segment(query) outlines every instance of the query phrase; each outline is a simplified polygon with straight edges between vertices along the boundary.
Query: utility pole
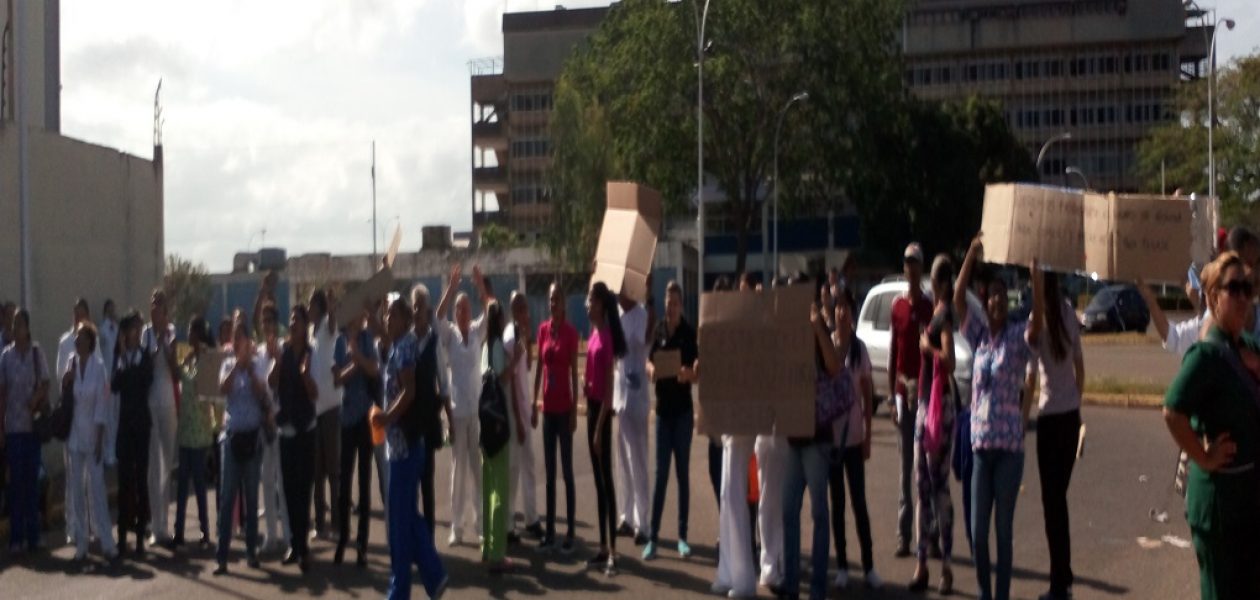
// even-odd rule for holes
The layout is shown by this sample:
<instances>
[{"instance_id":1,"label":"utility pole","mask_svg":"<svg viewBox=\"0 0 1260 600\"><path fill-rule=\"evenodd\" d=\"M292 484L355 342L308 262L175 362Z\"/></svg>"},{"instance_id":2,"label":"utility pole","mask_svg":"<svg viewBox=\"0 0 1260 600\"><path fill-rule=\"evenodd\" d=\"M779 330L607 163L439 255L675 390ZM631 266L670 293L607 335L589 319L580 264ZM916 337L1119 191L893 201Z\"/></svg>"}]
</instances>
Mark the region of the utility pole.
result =
<instances>
[{"instance_id":1,"label":"utility pole","mask_svg":"<svg viewBox=\"0 0 1260 600\"><path fill-rule=\"evenodd\" d=\"M371 173L372 199L372 238L373 242L372 261L372 265L375 265L377 261L377 206L376 202L375 143L373 139L372 144L371 158L372 156Z\"/></svg>"},{"instance_id":2,"label":"utility pole","mask_svg":"<svg viewBox=\"0 0 1260 600\"><path fill-rule=\"evenodd\" d=\"M18 179L20 246L20 268L21 272L20 295L22 306L29 308L33 302L32 293L32 243L30 227L29 134L29 109L25 94L29 78L26 72L28 56L26 51L29 44L26 27L28 12L28 2L18 2L13 5L15 10L14 43L15 88L13 92L18 143Z\"/></svg>"}]
</instances>

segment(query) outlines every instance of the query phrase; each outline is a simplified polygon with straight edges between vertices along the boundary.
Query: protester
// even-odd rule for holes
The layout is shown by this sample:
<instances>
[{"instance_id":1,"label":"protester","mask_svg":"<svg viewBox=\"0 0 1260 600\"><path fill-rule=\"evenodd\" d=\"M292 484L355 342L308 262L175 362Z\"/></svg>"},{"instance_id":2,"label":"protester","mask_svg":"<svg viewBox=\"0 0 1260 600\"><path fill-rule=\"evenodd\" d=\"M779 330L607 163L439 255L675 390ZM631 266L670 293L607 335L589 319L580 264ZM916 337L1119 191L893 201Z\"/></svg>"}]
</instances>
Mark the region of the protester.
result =
<instances>
[{"instance_id":1,"label":"protester","mask_svg":"<svg viewBox=\"0 0 1260 600\"><path fill-rule=\"evenodd\" d=\"M564 299L558 283L553 283L549 290L549 304L550 318L539 327L539 360L536 368L533 389L534 404L531 413L531 424L537 428L541 411L546 485L546 528L545 535L539 546L540 551L548 552L557 548L555 536L557 450L566 490L567 532L564 540L558 547L562 554L571 554L574 548L576 510L572 448L573 435L577 425L576 395L577 391L577 360L579 341L577 330L567 320Z\"/></svg>"},{"instance_id":2,"label":"protester","mask_svg":"<svg viewBox=\"0 0 1260 600\"><path fill-rule=\"evenodd\" d=\"M448 284L439 303L434 328L449 361L450 372L451 404L450 442L452 446L451 493L451 532L447 544L453 546L462 542L465 509L472 506L475 535L480 539L483 528L483 517L480 500L482 496L482 472L478 442L480 435L478 416L482 353L485 336L485 315L473 321L471 302L467 294L458 291L462 276L462 267L456 264L452 269ZM483 302L487 304L493 299L486 288L480 269L474 266L473 282ZM446 319L454 299L455 322ZM472 497L465 495L466 483L472 483Z\"/></svg>"},{"instance_id":3,"label":"protester","mask_svg":"<svg viewBox=\"0 0 1260 600\"><path fill-rule=\"evenodd\" d=\"M932 319L932 303L923 293L919 283L922 279L923 253L918 243L910 243L903 254L903 271L908 287L907 292L894 300L891 310L891 340L889 347L887 371L889 379L888 389L895 399L893 418L898 430L898 447L901 459L899 480L897 557L910 556L914 502L911 490L913 479L915 416L917 412L921 356L919 349L920 336Z\"/></svg>"},{"instance_id":4,"label":"protester","mask_svg":"<svg viewBox=\"0 0 1260 600\"><path fill-rule=\"evenodd\" d=\"M531 431L535 429L526 421L533 403L529 391L529 372L532 365L531 350L531 326L528 303L523 293L513 292L510 302L512 325L504 332L504 347L511 364L514 379L509 400L514 403L514 410L509 411L513 436L509 454L508 539L510 543L519 542L514 511L517 506L517 497L521 500L526 532L535 539L541 539L544 535L536 506L535 464Z\"/></svg>"},{"instance_id":5,"label":"protester","mask_svg":"<svg viewBox=\"0 0 1260 600\"><path fill-rule=\"evenodd\" d=\"M257 557L258 537L258 494L263 436L269 436L275 426L265 371L255 357L255 350L243 320L234 324L233 355L226 358L221 368L220 392L226 399L223 431L219 439L222 460L220 477L221 495L217 519L218 537L216 575L226 575L228 554L232 536L232 516L238 494L243 495L245 508L241 515L245 536L248 565L255 569L260 568Z\"/></svg>"},{"instance_id":6,"label":"protester","mask_svg":"<svg viewBox=\"0 0 1260 600\"><path fill-rule=\"evenodd\" d=\"M76 335L76 352L70 360L62 380L62 402L67 401L67 394L73 394L74 409L67 446L69 459L66 465L66 483L69 499L66 511L73 514L75 552L74 561L85 561L89 543L88 524L90 519L103 553L109 561L114 561L118 555L112 531L104 478L104 457L110 406L109 383L105 368L96 352L97 334L94 324L87 322L80 326Z\"/></svg>"},{"instance_id":7,"label":"protester","mask_svg":"<svg viewBox=\"0 0 1260 600\"><path fill-rule=\"evenodd\" d=\"M833 334L837 355L845 362L845 371L852 379L852 388L858 395L846 418L836 423L836 438L844 443L834 450L830 467L830 477L832 532L835 542L838 573L834 583L836 588L845 589L848 583L848 565L846 549L844 481L848 479L849 492L860 546L861 563L867 587L874 589L882 588L882 581L874 567L870 521L866 502L865 465L871 455L873 400L872 366L866 345L857 337L855 326L856 302L849 290L842 287L836 296L835 315L836 330Z\"/></svg>"},{"instance_id":8,"label":"protester","mask_svg":"<svg viewBox=\"0 0 1260 600\"><path fill-rule=\"evenodd\" d=\"M1214 321L1204 340L1192 346L1186 355L1180 371L1167 391L1164 406L1165 421L1175 442L1191 459L1187 480L1186 512L1200 569L1200 588L1203 599L1260 597L1254 557L1260 552L1260 513L1256 511L1258 479L1255 467L1260 426L1260 416L1255 399L1260 393L1254 378L1256 355L1260 350L1255 338L1243 333L1256 286L1246 273L1243 259L1235 252L1224 252L1203 271L1205 299Z\"/></svg>"},{"instance_id":9,"label":"protester","mask_svg":"<svg viewBox=\"0 0 1260 600\"><path fill-rule=\"evenodd\" d=\"M987 312L985 320L968 312L966 297L971 275L984 249L979 235L972 242L959 274L954 293L954 310L963 320L960 330L973 349L971 439L974 461L972 483L972 514L973 552L981 600L1006 600L1009 596L1012 565L1013 521L1024 465L1024 425L1027 420L1021 401L1025 370L1033 348L1039 344L1045 309L1040 268L1035 259L1030 267L1034 307L1028 321L1008 320L1007 286L1000 278L990 282L985 300ZM996 527L996 586L992 581L988 541L991 523Z\"/></svg>"},{"instance_id":10,"label":"protester","mask_svg":"<svg viewBox=\"0 0 1260 600\"><path fill-rule=\"evenodd\" d=\"M195 316L190 322L187 337L191 350L181 365L181 402L178 410L177 443L179 450L179 460L175 527L172 548L182 546L185 540L185 515L190 483L192 484L197 505L201 536L198 545L204 549L210 546L206 480L207 458L213 442L215 423L213 403L198 393L196 382L201 361L214 346L207 321L202 316Z\"/></svg>"},{"instance_id":11,"label":"protester","mask_svg":"<svg viewBox=\"0 0 1260 600\"><path fill-rule=\"evenodd\" d=\"M722 467L724 450L721 436L713 435L706 435L708 449L707 458L708 474L715 502L720 511ZM731 280L725 276L719 276L716 280L713 288L713 292L726 292L733 290ZM688 442L688 454L689 452L690 442ZM720 546L720 534L718 543Z\"/></svg>"},{"instance_id":12,"label":"protester","mask_svg":"<svg viewBox=\"0 0 1260 600\"><path fill-rule=\"evenodd\" d=\"M380 367L374 339L367 327L367 318L364 314L353 319L336 340L334 383L342 395L339 418L340 430L340 475L335 522L339 524L337 547L334 556L334 564L342 565L350 531L351 480L354 476L356 463L358 468L358 525L356 543L357 567L366 568L367 560L371 503L371 467L373 443L368 418L369 411L375 404L375 389L380 379Z\"/></svg>"},{"instance_id":13,"label":"protester","mask_svg":"<svg viewBox=\"0 0 1260 600\"><path fill-rule=\"evenodd\" d=\"M33 427L34 414L47 413L49 377L46 359L38 343L33 341L30 329L30 312L20 308L10 320L6 334L9 343L0 350L0 425L4 434L3 443L10 480L6 490L10 524L9 555L14 556L26 551L33 552L40 546L38 488L41 447Z\"/></svg>"},{"instance_id":14,"label":"protester","mask_svg":"<svg viewBox=\"0 0 1260 600\"><path fill-rule=\"evenodd\" d=\"M617 573L615 488L611 457L614 441L612 437L612 398L615 363L626 355L626 339L616 312L616 297L603 282L596 282L592 287L586 303L592 330L587 343L587 359L584 374L584 392L587 402L587 433L598 508L600 551L587 562L587 566L603 566L606 575L611 576Z\"/></svg>"},{"instance_id":15,"label":"protester","mask_svg":"<svg viewBox=\"0 0 1260 600\"><path fill-rule=\"evenodd\" d=\"M72 325L59 339L54 372L59 379L67 372L67 368L76 351L77 330L83 325L91 322L90 317L90 311L87 301L81 297L75 300L72 310ZM67 543L73 543L74 532L77 530L76 515L71 513L67 509L65 513L65 523ZM63 458L66 464L70 463L70 458L68 447L63 447ZM65 490L65 502L64 506L68 507L71 500L69 495L70 491L68 485Z\"/></svg>"},{"instance_id":16,"label":"protester","mask_svg":"<svg viewBox=\"0 0 1260 600\"><path fill-rule=\"evenodd\" d=\"M305 305L299 304L292 308L288 336L281 348L281 354L269 373L268 383L276 389L278 410L275 418L279 433L281 472L291 535L290 551L282 563L287 564L297 563L304 574L310 570L310 559L308 535L310 528L310 511L313 479L316 420L315 408L319 392L312 371L313 351L309 341L309 316Z\"/></svg>"},{"instance_id":17,"label":"protester","mask_svg":"<svg viewBox=\"0 0 1260 600\"><path fill-rule=\"evenodd\" d=\"M780 597L796 598L800 586L801 572L801 514L805 492L809 492L812 522L810 598L816 600L826 597L829 536L829 509L827 499L828 464L834 440L833 423L815 420L815 434L804 438L789 438L790 449L786 463L786 474L783 491L783 506L781 515L784 533L784 573L782 589L777 592ZM815 400L816 410L824 398L822 391L836 378L842 376L843 367L820 312L819 297L816 295L810 311L810 319L814 335L815 361L818 394ZM808 285L807 279L795 285ZM820 288L826 283L818 281Z\"/></svg>"},{"instance_id":18,"label":"protester","mask_svg":"<svg viewBox=\"0 0 1260 600\"><path fill-rule=\"evenodd\" d=\"M1037 438L1037 454L1047 543L1050 554L1050 590L1040 600L1065 600L1070 598L1073 580L1067 492L1076 458L1081 432L1080 409L1085 373L1079 323L1072 305L1062 295L1059 275L1047 274L1043 279L1045 314L1044 332L1034 350L1039 364L1040 392L1038 402L1039 410L1036 424Z\"/></svg>"},{"instance_id":19,"label":"protester","mask_svg":"<svg viewBox=\"0 0 1260 600\"><path fill-rule=\"evenodd\" d=\"M391 600L406 600L410 597L412 564L418 567L425 590L431 599L439 599L447 588L448 578L429 531L431 515L419 515L417 493L424 463L424 435L416 397L430 397L438 392L437 385L436 335L430 328L419 341L411 329L412 310L400 297L389 305L386 320L386 332L391 341L389 352L385 357L384 382L386 409L371 416L371 426L386 429L386 447L390 469L388 492L388 531L391 565L391 577L387 597ZM417 387L417 381L423 382L423 387Z\"/></svg>"},{"instance_id":20,"label":"protester","mask_svg":"<svg viewBox=\"0 0 1260 600\"><path fill-rule=\"evenodd\" d=\"M741 542L753 539L748 507L749 485L749 461L753 453L754 437L747 435L722 435L723 457L721 480L721 499L718 516L719 520L719 539L727 541L718 547L718 567L715 581L711 588L713 592L733 598L751 598L755 596L758 574L754 560L754 544ZM741 277L739 292L748 294L755 293L746 277ZM670 302L667 296L667 311Z\"/></svg>"},{"instance_id":21,"label":"protester","mask_svg":"<svg viewBox=\"0 0 1260 600\"><path fill-rule=\"evenodd\" d=\"M151 516L151 532L150 543L166 545L172 539L167 524L170 499L170 480L177 463L175 442L176 426L176 388L179 377L177 360L174 347L176 337L175 326L169 320L166 292L159 288L152 292L150 306L151 320L142 337L142 347L153 358L154 376L149 395L149 406L152 425L150 440L148 484Z\"/></svg>"},{"instance_id":22,"label":"protester","mask_svg":"<svg viewBox=\"0 0 1260 600\"><path fill-rule=\"evenodd\" d=\"M430 536L435 537L433 520L435 513L436 494L435 489L435 452L441 447L443 430L441 415L445 411L448 423L453 423L449 398L449 371L442 346L438 343L435 348L437 365L433 383L438 389L437 394L418 393L416 400L421 414L422 434L425 440L423 472L420 476L423 514L431 521ZM411 295L413 315L413 328L417 339L423 339L433 328L434 320L429 290L422 283L413 288ZM426 374L418 371L418 387L422 392L427 391L430 381L421 378ZM387 489L388 472L388 468L380 477L383 491ZM382 331L382 341L389 341L389 336ZM381 452L384 447L378 446L376 451ZM387 518L388 522L388 506L386 506ZM388 496L382 491L383 498Z\"/></svg>"},{"instance_id":23,"label":"protester","mask_svg":"<svg viewBox=\"0 0 1260 600\"><path fill-rule=\"evenodd\" d=\"M500 573L514 568L514 563L506 557L508 525L509 459L512 437L524 437L512 427L513 423L521 423L514 398L519 394L514 374L503 341L505 318L502 307L498 302L491 302L486 309L486 341L485 354L486 376L497 380L497 387L484 387L480 416L492 415L508 426L508 437L501 448L491 448L482 443L482 460L484 489L483 510L486 525L481 558L487 565L491 573ZM501 396L485 405L485 393L495 389Z\"/></svg>"},{"instance_id":24,"label":"protester","mask_svg":"<svg viewBox=\"0 0 1260 600\"><path fill-rule=\"evenodd\" d=\"M335 320L330 312L329 293L322 289L316 289L310 296L308 307L310 317L311 375L316 384L318 396L316 400L316 427L314 439L314 468L313 477L314 495L314 534L322 539L331 539L334 533L342 530L338 509L340 493L341 461L340 443L341 437L340 413L342 397L334 382L335 364L335 350L338 334Z\"/></svg>"},{"instance_id":25,"label":"protester","mask_svg":"<svg viewBox=\"0 0 1260 600\"><path fill-rule=\"evenodd\" d=\"M690 498L690 454L694 423L694 412L691 390L698 353L696 332L682 314L682 287L673 281L666 287L666 318L658 324L650 354L652 361L661 351L678 351L681 357L679 374L669 377L657 377L652 369L657 401L656 410L656 459L655 482L649 540L643 552L643 560L656 559L660 527L669 479L670 461L674 459L678 489L678 550L681 557L688 558L692 550L686 541Z\"/></svg>"},{"instance_id":26,"label":"protester","mask_svg":"<svg viewBox=\"0 0 1260 600\"><path fill-rule=\"evenodd\" d=\"M154 376L153 357L140 347L140 341L143 319L138 312L132 311L122 319L120 332L122 345L116 359L112 375L112 388L119 397L119 434L116 447L118 462L118 546L123 553L127 551L127 533L132 530L136 537L135 551L138 558L143 558L145 551L145 528L150 519L150 508L147 482L150 445L151 419L148 399Z\"/></svg>"},{"instance_id":27,"label":"protester","mask_svg":"<svg viewBox=\"0 0 1260 600\"><path fill-rule=\"evenodd\" d=\"M263 447L261 455L260 468L262 492L261 499L261 510L265 528L266 540L261 546L263 552L286 552L286 557L292 546L292 539L281 465L280 441L278 436L265 436L262 441ZM280 337L278 309L273 303L263 304L257 313L261 316L259 338L255 360L266 380L281 356L282 348ZM268 406L271 419L275 420L279 409L276 385L267 380L267 387L271 400Z\"/></svg>"},{"instance_id":28,"label":"protester","mask_svg":"<svg viewBox=\"0 0 1260 600\"><path fill-rule=\"evenodd\" d=\"M113 368L115 364L114 360L119 344L119 323L117 319L115 305L112 299L106 299L103 304L102 319L97 325L99 339L98 348L98 353L106 370L107 378L112 379ZM116 451L116 444L120 414L120 399L111 385L109 417L107 425L107 431L105 465L112 466L117 464Z\"/></svg>"},{"instance_id":29,"label":"protester","mask_svg":"<svg viewBox=\"0 0 1260 600\"><path fill-rule=\"evenodd\" d=\"M636 545L645 545L650 524L649 517L647 463L648 457L648 421L650 402L646 381L648 342L648 313L644 306L625 294L624 290L618 297L621 327L625 335L627 350L625 358L617 362L614 384L614 396L613 407L618 425L616 446L617 467L621 480L618 503L621 510L617 534L634 538Z\"/></svg>"},{"instance_id":30,"label":"protester","mask_svg":"<svg viewBox=\"0 0 1260 600\"><path fill-rule=\"evenodd\" d=\"M953 340L956 318L951 308L953 293L953 266L947 255L938 255L933 263L930 278L934 300L933 317L920 339L921 365L918 396L920 400L915 419L915 469L918 494L916 535L918 540L917 567L909 587L911 591L924 591L928 583L928 552L932 541L941 548L942 568L939 590L943 596L953 592L953 578L951 566L953 510L949 487L949 480L956 408L953 374L955 361Z\"/></svg>"}]
</instances>

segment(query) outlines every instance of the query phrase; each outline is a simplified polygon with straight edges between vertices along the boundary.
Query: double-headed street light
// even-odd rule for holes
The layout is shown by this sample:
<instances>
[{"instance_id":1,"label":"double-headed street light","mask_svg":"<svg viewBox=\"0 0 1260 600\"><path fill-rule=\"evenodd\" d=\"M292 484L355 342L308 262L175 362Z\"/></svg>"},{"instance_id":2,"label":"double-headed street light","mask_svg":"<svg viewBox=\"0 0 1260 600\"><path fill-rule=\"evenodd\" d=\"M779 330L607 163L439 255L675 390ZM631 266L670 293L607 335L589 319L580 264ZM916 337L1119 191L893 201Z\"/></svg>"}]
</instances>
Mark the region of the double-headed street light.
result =
<instances>
[{"instance_id":1,"label":"double-headed street light","mask_svg":"<svg viewBox=\"0 0 1260 600\"><path fill-rule=\"evenodd\" d=\"M1040 150L1035 163L1038 173L1040 174L1041 165L1050 147L1054 144L1061 141L1068 141L1072 139L1072 135L1071 132L1063 132L1047 140Z\"/></svg>"},{"instance_id":2,"label":"double-headed street light","mask_svg":"<svg viewBox=\"0 0 1260 600\"><path fill-rule=\"evenodd\" d=\"M1225 25L1228 30L1232 30L1235 26L1235 20L1227 18L1222 18L1216 21L1210 43L1209 60L1208 109L1208 152L1209 188L1208 193L1209 197L1216 197L1216 172L1215 167L1213 138L1215 115L1215 108L1214 89L1216 81L1216 35L1221 24Z\"/></svg>"},{"instance_id":3,"label":"double-headed street light","mask_svg":"<svg viewBox=\"0 0 1260 600\"><path fill-rule=\"evenodd\" d=\"M710 0L705 0L702 11L697 17L697 41L696 45L698 82L697 115L697 150L698 154L697 177L697 203L698 207L697 226L697 246L699 259L698 272L698 281L696 296L698 303L705 286L705 214L704 193L703 110L704 99L703 76L703 67L705 47L705 38L704 34Z\"/></svg>"},{"instance_id":4,"label":"double-headed street light","mask_svg":"<svg viewBox=\"0 0 1260 600\"><path fill-rule=\"evenodd\" d=\"M809 92L799 92L788 101L779 112L774 137L774 185L773 208L774 233L772 267L772 275L777 277L778 271L779 254L778 250L779 242L779 171L778 167L779 145L779 137L784 119L789 109L795 104L809 99Z\"/></svg>"},{"instance_id":5,"label":"double-headed street light","mask_svg":"<svg viewBox=\"0 0 1260 600\"><path fill-rule=\"evenodd\" d=\"M1064 176L1077 175L1082 179L1084 184L1083 189L1088 190L1090 189L1088 179L1084 172L1078 167L1074 166L1070 166L1065 169Z\"/></svg>"}]
</instances>

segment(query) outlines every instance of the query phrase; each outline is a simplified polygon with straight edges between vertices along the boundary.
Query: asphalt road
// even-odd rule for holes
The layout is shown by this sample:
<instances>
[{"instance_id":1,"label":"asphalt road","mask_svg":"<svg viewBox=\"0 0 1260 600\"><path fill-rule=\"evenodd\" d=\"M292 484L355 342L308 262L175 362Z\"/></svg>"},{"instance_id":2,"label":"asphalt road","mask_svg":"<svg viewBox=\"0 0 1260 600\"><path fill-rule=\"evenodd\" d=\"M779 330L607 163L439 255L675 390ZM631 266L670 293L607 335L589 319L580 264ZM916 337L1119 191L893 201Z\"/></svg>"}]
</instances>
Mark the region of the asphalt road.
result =
<instances>
[{"instance_id":1,"label":"asphalt road","mask_svg":"<svg viewBox=\"0 0 1260 600\"><path fill-rule=\"evenodd\" d=\"M1189 540L1181 502L1171 491L1175 454L1156 410L1088 408L1084 413L1089 433L1084 459L1078 464L1070 494L1077 598L1185 598L1197 595L1197 571L1193 551L1163 542L1146 550L1137 538ZM611 579L582 566L597 544L593 482L581 423L574 447L579 505L579 551L567 559L541 555L530 545L513 548L509 553L529 565L511 575L490 576L478 565L479 551L473 547L446 548L448 506L444 498L439 501L438 548L451 574L450 598L584 597L593 592L625 598L706 597L715 572L716 502L707 479L707 446L702 437L693 444L691 466L691 542L696 554L689 560L680 560L672 545L676 531L676 485L671 483L663 525L661 559L644 564L628 539L618 540L623 557L621 574ZM382 597L388 582L388 554L378 507L372 525L370 565L367 571L331 564L333 544L321 541L314 542L315 569L307 576L279 563L280 556L264 556L262 571L245 567L241 542L234 543L230 576L213 578L213 551L190 550L175 557L163 549L152 551L145 562L125 562L115 570L102 565L83 574L71 564L72 548L63 545L17 561L0 554L0 596L7 598L275 598L292 595L346 598ZM913 573L913 559L893 559L896 503L896 445L891 424L883 417L877 421L873 458L868 464L868 499L872 514L876 567L887 583L881 591L861 590L856 566L851 571L854 583L847 592L832 592L835 598L913 598L904 588ZM1023 488L1017 505L1013 597L1034 598L1047 588L1048 556L1044 539L1033 435L1028 439ZM956 514L954 567L957 597L975 598L976 584L962 528L959 487L952 483ZM439 454L439 489L445 488L450 454ZM1164 525L1149 518L1151 509L1167 510L1172 518ZM850 560L857 560L856 537L849 517ZM930 566L934 586L940 564ZM425 598L418 583L414 597ZM544 499L540 476L539 503ZM808 528L809 509L802 518Z\"/></svg>"},{"instance_id":2,"label":"asphalt road","mask_svg":"<svg viewBox=\"0 0 1260 600\"><path fill-rule=\"evenodd\" d=\"M1171 382L1180 367L1181 361L1179 357L1168 352L1156 341L1145 344L1086 344L1082 347L1084 354L1087 379L1105 378L1115 382L1153 384L1165 386Z\"/></svg>"}]
</instances>

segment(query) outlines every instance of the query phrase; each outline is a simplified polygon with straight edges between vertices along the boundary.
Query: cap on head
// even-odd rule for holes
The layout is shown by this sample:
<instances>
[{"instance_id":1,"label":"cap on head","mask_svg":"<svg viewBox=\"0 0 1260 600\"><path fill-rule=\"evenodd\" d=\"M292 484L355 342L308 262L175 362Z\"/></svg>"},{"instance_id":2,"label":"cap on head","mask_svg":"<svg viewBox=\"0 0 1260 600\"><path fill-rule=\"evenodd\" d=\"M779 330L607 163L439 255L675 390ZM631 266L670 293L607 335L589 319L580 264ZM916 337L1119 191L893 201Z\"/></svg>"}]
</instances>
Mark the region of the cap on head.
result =
<instances>
[{"instance_id":1,"label":"cap on head","mask_svg":"<svg viewBox=\"0 0 1260 600\"><path fill-rule=\"evenodd\" d=\"M924 262L924 256L920 245L916 242L912 242L907 246L903 255L903 261L915 261L921 264Z\"/></svg>"}]
</instances>

